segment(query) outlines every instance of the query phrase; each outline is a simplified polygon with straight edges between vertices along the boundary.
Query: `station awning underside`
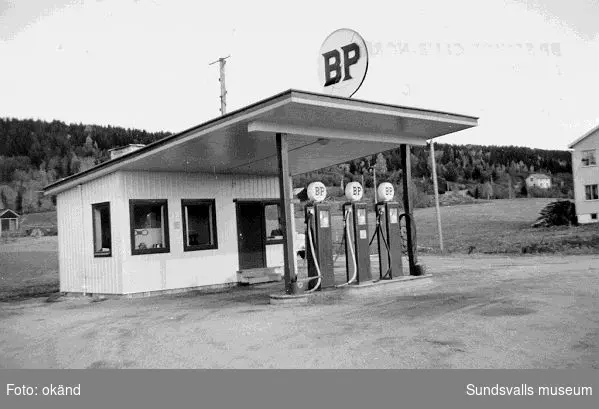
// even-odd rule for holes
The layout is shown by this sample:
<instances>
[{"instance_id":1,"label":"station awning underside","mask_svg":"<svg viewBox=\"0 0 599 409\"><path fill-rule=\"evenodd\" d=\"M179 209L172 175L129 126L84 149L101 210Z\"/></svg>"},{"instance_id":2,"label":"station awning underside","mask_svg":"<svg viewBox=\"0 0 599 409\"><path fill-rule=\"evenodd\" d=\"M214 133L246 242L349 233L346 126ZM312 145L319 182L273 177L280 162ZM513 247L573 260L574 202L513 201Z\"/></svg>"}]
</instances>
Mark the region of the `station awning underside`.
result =
<instances>
[{"instance_id":1,"label":"station awning underside","mask_svg":"<svg viewBox=\"0 0 599 409\"><path fill-rule=\"evenodd\" d=\"M47 187L46 194L55 194L79 184L116 171L199 172L234 174L278 175L276 133L288 134L289 173L293 176L397 148L400 144L425 145L427 140L477 126L476 117L335 97L301 91L290 90L180 133L163 139L134 152L104 163L86 171L61 180Z\"/></svg>"}]
</instances>

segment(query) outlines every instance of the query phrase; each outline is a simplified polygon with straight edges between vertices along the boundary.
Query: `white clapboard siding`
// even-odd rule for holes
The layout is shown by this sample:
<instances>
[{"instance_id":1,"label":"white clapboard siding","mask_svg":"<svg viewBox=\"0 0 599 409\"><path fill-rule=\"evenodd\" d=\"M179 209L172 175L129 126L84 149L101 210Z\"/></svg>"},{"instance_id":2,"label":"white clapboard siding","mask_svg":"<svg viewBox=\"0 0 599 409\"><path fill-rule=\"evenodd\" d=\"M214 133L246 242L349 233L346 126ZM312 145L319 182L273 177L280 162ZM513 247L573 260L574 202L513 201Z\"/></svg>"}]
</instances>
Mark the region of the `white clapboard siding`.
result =
<instances>
[{"instance_id":1,"label":"white clapboard siding","mask_svg":"<svg viewBox=\"0 0 599 409\"><path fill-rule=\"evenodd\" d=\"M267 267L276 267L284 265L284 251L283 244L271 244L266 246L266 263Z\"/></svg>"},{"instance_id":2,"label":"white clapboard siding","mask_svg":"<svg viewBox=\"0 0 599 409\"><path fill-rule=\"evenodd\" d=\"M120 178L118 174L111 174L61 193L57 195L57 213L58 233L60 290L66 292L86 292L119 294L122 288L120 277L121 253L117 247L121 240L122 233L118 226L117 203L122 201L120 192L121 188ZM113 249L111 257L94 257L93 248L92 203L110 202L110 206Z\"/></svg>"},{"instance_id":3,"label":"white clapboard siding","mask_svg":"<svg viewBox=\"0 0 599 409\"><path fill-rule=\"evenodd\" d=\"M599 201L587 201L585 198L585 185L599 184L599 166L582 166L582 151L591 150L595 151L596 160L599 160L599 130L576 145L572 154L572 165L573 169L576 211L580 222L590 222L590 213L599 213Z\"/></svg>"},{"instance_id":4,"label":"white clapboard siding","mask_svg":"<svg viewBox=\"0 0 599 409\"><path fill-rule=\"evenodd\" d=\"M236 213L234 199L279 198L278 178L238 175L226 175L181 173L123 172L123 195L118 208L119 214L124 215L121 226L125 229L124 239L121 243L123 258L122 265L123 293L130 293L166 290L237 282L238 258ZM169 237L170 253L143 255L132 255L131 250L129 230L129 199L168 199ZM187 252L183 251L183 237L181 207L181 199L215 199L218 249ZM175 230L175 222L180 222L180 228Z\"/></svg>"}]
</instances>

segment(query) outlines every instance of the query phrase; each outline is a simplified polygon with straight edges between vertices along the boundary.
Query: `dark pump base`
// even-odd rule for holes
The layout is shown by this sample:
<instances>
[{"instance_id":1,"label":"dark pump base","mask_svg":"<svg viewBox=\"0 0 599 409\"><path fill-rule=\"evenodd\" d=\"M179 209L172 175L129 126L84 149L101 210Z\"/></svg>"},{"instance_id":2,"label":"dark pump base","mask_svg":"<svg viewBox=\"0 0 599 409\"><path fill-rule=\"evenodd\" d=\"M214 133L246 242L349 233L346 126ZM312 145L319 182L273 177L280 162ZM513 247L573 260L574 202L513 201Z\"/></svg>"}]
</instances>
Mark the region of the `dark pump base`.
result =
<instances>
[{"instance_id":1,"label":"dark pump base","mask_svg":"<svg viewBox=\"0 0 599 409\"><path fill-rule=\"evenodd\" d=\"M367 213L367 203L354 202L343 204L343 210L344 218L349 210L349 214L345 223L349 224L349 230L350 237L347 237L347 229L344 223L345 251L346 261L347 281L349 282L354 275L354 263L352 259L353 255L349 246L352 245L356 263L357 271L356 277L352 284L358 284L370 281L372 280L370 261L369 240Z\"/></svg>"},{"instance_id":2,"label":"dark pump base","mask_svg":"<svg viewBox=\"0 0 599 409\"><path fill-rule=\"evenodd\" d=\"M306 231L306 258L309 278L318 276L318 271L315 262L318 263L322 277L318 290L329 288L335 286L333 259L330 207L328 204L320 203L305 206L305 212L306 228L311 230L315 254L313 254L310 242L310 235ZM311 290L318 284L318 280L314 279L307 282L305 286L307 290Z\"/></svg>"},{"instance_id":3,"label":"dark pump base","mask_svg":"<svg viewBox=\"0 0 599 409\"><path fill-rule=\"evenodd\" d=\"M392 279L404 276L402 264L401 236L400 221L400 210L399 203L395 202L381 202L376 205L377 219L377 230L376 234L378 243L379 262L380 272L380 279Z\"/></svg>"}]
</instances>

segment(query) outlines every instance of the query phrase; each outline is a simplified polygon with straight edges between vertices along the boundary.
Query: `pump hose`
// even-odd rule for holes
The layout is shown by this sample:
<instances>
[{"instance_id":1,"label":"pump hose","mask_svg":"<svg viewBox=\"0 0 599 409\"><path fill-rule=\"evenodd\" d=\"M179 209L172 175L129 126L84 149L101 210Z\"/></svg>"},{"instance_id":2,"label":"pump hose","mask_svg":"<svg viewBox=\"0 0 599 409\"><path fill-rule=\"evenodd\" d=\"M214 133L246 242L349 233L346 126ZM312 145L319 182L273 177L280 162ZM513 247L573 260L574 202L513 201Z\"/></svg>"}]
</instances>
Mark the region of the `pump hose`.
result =
<instances>
[{"instance_id":1,"label":"pump hose","mask_svg":"<svg viewBox=\"0 0 599 409\"><path fill-rule=\"evenodd\" d=\"M357 264L354 250L352 245L352 241L351 239L349 223L347 222L348 216L351 212L351 210L346 210L345 212L344 223L346 227L346 242L349 246L352 257L353 267L354 267L353 271L353 275L351 279L347 282L343 284L337 285L336 284L336 288L343 287L350 284L354 282L357 277Z\"/></svg>"},{"instance_id":2,"label":"pump hose","mask_svg":"<svg viewBox=\"0 0 599 409\"><path fill-rule=\"evenodd\" d=\"M377 280L373 282L377 282L386 278L391 275L392 269L391 254L389 245L388 245L387 241L384 236L384 234L381 234L381 237L386 248L387 252L388 264L388 268L386 273L378 280Z\"/></svg>"},{"instance_id":3,"label":"pump hose","mask_svg":"<svg viewBox=\"0 0 599 409\"><path fill-rule=\"evenodd\" d=\"M385 236L384 232L381 229L380 217L380 213L377 212L377 226L371 240L371 244L378 232L382 232L380 235L387 251L388 264L388 268L385 274L378 280L373 281L375 283L384 279L391 275L392 269L391 255L390 248L384 236ZM379 256L380 258L380 253Z\"/></svg>"},{"instance_id":4,"label":"pump hose","mask_svg":"<svg viewBox=\"0 0 599 409\"><path fill-rule=\"evenodd\" d=\"M304 291L307 293L311 293L317 290L321 283L322 277L319 265L316 256L313 242L311 224L312 223L308 222L308 239L310 246L311 252L313 259L318 275L314 277L308 277L297 281L304 281L308 282L313 280L318 279L317 283L312 289Z\"/></svg>"}]
</instances>

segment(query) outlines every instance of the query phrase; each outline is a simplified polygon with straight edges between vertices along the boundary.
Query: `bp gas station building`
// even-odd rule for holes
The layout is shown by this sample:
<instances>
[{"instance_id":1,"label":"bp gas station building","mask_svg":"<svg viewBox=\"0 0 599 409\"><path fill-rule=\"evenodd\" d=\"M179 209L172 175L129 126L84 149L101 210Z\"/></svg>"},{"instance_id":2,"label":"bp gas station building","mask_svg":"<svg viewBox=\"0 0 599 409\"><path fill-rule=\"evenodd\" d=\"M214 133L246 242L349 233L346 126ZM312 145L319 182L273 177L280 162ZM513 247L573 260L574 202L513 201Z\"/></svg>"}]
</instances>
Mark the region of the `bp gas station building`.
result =
<instances>
[{"instance_id":1,"label":"bp gas station building","mask_svg":"<svg viewBox=\"0 0 599 409\"><path fill-rule=\"evenodd\" d=\"M60 288L63 293L129 295L182 291L239 285L240 272L272 268L281 269L286 291L272 299L297 298L321 289L361 285L382 280L394 280L403 275L399 226L404 220L407 230L407 257L410 275L420 275L411 228L419 222L412 219L410 183L410 146L425 146L428 140L477 126L476 117L360 100L351 98L367 76L368 54L364 40L352 30L338 30L325 40L320 51L322 93L289 90L141 148L54 183L45 189L45 194L57 196ZM403 196L397 197L391 184L378 185L380 203L373 205L362 202L362 187L355 181L346 186L348 202L343 208L347 263L347 280L337 283L333 274L332 227L331 209L326 200L326 186L316 182L306 187L310 200L303 210L305 218L307 274L298 273L295 246L295 223L291 181L294 176L400 147L403 172ZM373 277L370 266L367 214L376 213L380 276Z\"/></svg>"}]
</instances>

